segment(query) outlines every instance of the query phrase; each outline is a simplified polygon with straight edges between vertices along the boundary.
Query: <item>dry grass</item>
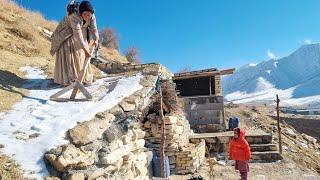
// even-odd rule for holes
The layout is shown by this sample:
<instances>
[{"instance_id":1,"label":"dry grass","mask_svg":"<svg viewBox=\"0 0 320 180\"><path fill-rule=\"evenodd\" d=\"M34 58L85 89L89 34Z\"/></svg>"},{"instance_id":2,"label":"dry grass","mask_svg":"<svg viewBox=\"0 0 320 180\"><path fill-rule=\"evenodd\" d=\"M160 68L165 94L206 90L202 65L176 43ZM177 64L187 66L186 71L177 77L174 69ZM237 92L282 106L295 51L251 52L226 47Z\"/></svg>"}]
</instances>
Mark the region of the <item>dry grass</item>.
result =
<instances>
[{"instance_id":1,"label":"dry grass","mask_svg":"<svg viewBox=\"0 0 320 180\"><path fill-rule=\"evenodd\" d=\"M24 179L22 178L21 169L20 171L19 167L16 162L14 162L7 157L8 156L0 155L0 179L3 180L20 180Z\"/></svg>"},{"instance_id":2,"label":"dry grass","mask_svg":"<svg viewBox=\"0 0 320 180\"><path fill-rule=\"evenodd\" d=\"M114 62L127 63L128 62L126 58L120 54L118 50L114 49L109 49L105 47L101 47L101 49L99 51L100 54L104 59Z\"/></svg>"},{"instance_id":3,"label":"dry grass","mask_svg":"<svg viewBox=\"0 0 320 180\"><path fill-rule=\"evenodd\" d=\"M45 20L41 14L36 12L32 12L17 5L12 1L6 0L0 0L0 61L1 59L0 68L0 112L10 110L13 104L21 99L25 95L29 92L25 89L21 88L21 84L25 81L23 72L19 71L20 67L28 65L41 68L49 78L53 78L54 58L49 54L50 42L46 36L45 37L38 27L41 27L51 31L55 29L57 22ZM105 58L112 61L127 62L125 57L121 56L117 50L108 49L102 46L100 54ZM94 75L97 79L101 74L97 68L93 67L94 71Z\"/></svg>"}]
</instances>

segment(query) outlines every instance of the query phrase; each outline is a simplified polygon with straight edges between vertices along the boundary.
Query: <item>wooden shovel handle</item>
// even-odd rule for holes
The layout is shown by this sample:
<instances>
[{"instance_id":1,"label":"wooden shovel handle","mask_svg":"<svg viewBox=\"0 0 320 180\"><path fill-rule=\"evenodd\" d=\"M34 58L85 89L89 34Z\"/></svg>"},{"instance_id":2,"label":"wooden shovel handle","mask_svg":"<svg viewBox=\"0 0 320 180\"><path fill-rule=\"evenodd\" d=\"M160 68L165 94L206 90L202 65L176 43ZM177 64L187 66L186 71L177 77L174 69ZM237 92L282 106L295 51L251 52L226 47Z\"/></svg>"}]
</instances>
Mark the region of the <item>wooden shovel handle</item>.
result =
<instances>
[{"instance_id":1,"label":"wooden shovel handle","mask_svg":"<svg viewBox=\"0 0 320 180\"><path fill-rule=\"evenodd\" d=\"M95 50L95 46L94 45L90 54L92 55L90 57L85 59L83 67L80 73L80 75L76 81L79 81L74 83L80 83L81 85L83 81L88 67L90 63L90 61ZM74 88L70 97L70 99L74 100L78 91L78 86L74 86Z\"/></svg>"}]
</instances>

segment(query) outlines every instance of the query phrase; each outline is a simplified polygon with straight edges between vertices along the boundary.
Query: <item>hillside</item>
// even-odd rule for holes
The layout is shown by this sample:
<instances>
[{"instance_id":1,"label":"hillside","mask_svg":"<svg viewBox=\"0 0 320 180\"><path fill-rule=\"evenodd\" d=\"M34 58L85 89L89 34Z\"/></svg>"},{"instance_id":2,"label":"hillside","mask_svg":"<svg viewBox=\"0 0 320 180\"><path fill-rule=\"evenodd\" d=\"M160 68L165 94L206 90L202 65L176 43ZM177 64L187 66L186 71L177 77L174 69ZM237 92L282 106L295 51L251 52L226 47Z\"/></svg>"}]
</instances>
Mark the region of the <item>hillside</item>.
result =
<instances>
[{"instance_id":1,"label":"hillside","mask_svg":"<svg viewBox=\"0 0 320 180\"><path fill-rule=\"evenodd\" d=\"M1 60L0 69L0 112L10 110L14 102L21 100L22 96L26 95L28 91L20 86L25 82L24 73L19 69L27 65L39 68L45 72L49 79L53 77L54 57L51 56L49 52L50 47L49 34L54 30L57 25L57 22L47 20L39 13L30 11L20 7L12 1L4 0L0 0L1 9L0 10L0 62ZM124 63L127 62L125 57L121 56L117 50L108 49L103 46L100 51L101 56L110 61L115 61ZM98 76L101 74L99 70L95 69L96 71L95 75Z\"/></svg>"},{"instance_id":2,"label":"hillside","mask_svg":"<svg viewBox=\"0 0 320 180\"><path fill-rule=\"evenodd\" d=\"M289 105L306 105L306 103L315 105L320 99L318 95L320 94L319 82L320 78L320 44L312 44L308 45L304 45L288 56L280 59L274 59L256 64L249 64L238 69L235 74L225 78L223 84L224 93L226 96L227 100L243 103L252 102L274 102L275 94L279 94L280 98L288 101L283 101Z\"/></svg>"}]
</instances>

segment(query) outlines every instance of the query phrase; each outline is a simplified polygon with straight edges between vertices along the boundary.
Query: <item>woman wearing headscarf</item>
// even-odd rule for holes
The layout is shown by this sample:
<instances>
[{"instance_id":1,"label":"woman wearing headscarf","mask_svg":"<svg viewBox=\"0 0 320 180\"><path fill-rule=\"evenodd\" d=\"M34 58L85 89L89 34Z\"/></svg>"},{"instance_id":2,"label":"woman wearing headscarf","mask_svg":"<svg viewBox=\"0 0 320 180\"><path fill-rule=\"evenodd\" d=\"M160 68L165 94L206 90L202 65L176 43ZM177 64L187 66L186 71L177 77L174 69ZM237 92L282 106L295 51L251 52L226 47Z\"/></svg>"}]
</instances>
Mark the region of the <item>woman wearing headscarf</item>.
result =
<instances>
[{"instance_id":1,"label":"woman wearing headscarf","mask_svg":"<svg viewBox=\"0 0 320 180\"><path fill-rule=\"evenodd\" d=\"M96 19L94 13L94 9L89 1L82 1L79 6L74 0L68 6L68 14L59 24L54 32L52 36L51 49L50 53L53 55L56 54L54 73L54 82L63 86L67 86L80 76L80 73L84 63L85 58L90 58L91 56L88 43L89 44L90 39L94 40L93 45L98 45L99 37L96 23ZM84 84L90 84L93 79L92 69L89 64L84 80Z\"/></svg>"}]
</instances>

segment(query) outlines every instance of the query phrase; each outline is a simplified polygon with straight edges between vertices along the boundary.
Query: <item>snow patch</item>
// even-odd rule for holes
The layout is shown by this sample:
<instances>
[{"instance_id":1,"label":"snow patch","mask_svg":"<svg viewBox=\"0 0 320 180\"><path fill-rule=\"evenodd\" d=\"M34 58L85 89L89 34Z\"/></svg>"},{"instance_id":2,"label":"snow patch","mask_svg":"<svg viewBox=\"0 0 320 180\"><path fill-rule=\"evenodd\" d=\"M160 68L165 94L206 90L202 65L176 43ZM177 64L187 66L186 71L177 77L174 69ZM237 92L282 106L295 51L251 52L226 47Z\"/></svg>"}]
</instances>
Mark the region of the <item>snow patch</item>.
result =
<instances>
[{"instance_id":1,"label":"snow patch","mask_svg":"<svg viewBox=\"0 0 320 180\"><path fill-rule=\"evenodd\" d=\"M278 94L281 99L284 100L292 98L293 93L296 87L290 88L285 90L277 89L273 87L268 89L267 89L260 91L259 91L252 93L248 93L237 91L233 93L227 94L225 97L226 100L237 104L248 103L253 103L253 102L257 103L261 102L266 103L273 104L276 97L276 94ZM268 84L266 85L271 85L269 84Z\"/></svg>"},{"instance_id":2,"label":"snow patch","mask_svg":"<svg viewBox=\"0 0 320 180\"><path fill-rule=\"evenodd\" d=\"M271 73L271 70L266 70L266 74L267 72L270 76Z\"/></svg>"},{"instance_id":3,"label":"snow patch","mask_svg":"<svg viewBox=\"0 0 320 180\"><path fill-rule=\"evenodd\" d=\"M0 114L0 142L5 145L2 152L13 157L21 166L24 171L26 176L40 179L48 173L43 160L43 156L46 151L59 145L67 143L64 137L67 130L74 127L79 122L83 122L92 119L95 114L99 113L111 108L120 102L124 98L129 96L143 87L139 83L142 77L141 73L131 77L120 79L114 89L103 97L100 101L94 102L55 102L48 100L51 95L62 89L47 89L50 81L45 79L46 77L41 70L27 66L20 69L27 72L26 76L29 80L25 87L30 87L29 95L14 105L13 110L5 114L3 113ZM98 80L91 86L87 88L89 89L100 84L108 84L103 80ZM29 138L35 136L35 138Z\"/></svg>"},{"instance_id":4,"label":"snow patch","mask_svg":"<svg viewBox=\"0 0 320 180\"><path fill-rule=\"evenodd\" d=\"M262 91L274 88L275 86L268 81L262 77L259 77L258 80L256 87L255 92Z\"/></svg>"},{"instance_id":5,"label":"snow patch","mask_svg":"<svg viewBox=\"0 0 320 180\"><path fill-rule=\"evenodd\" d=\"M258 65L258 63L251 63L247 66L252 67L254 67Z\"/></svg>"},{"instance_id":6,"label":"snow patch","mask_svg":"<svg viewBox=\"0 0 320 180\"><path fill-rule=\"evenodd\" d=\"M273 62L273 66L276 67L277 67L278 63L278 61L274 61L276 62Z\"/></svg>"}]
</instances>

